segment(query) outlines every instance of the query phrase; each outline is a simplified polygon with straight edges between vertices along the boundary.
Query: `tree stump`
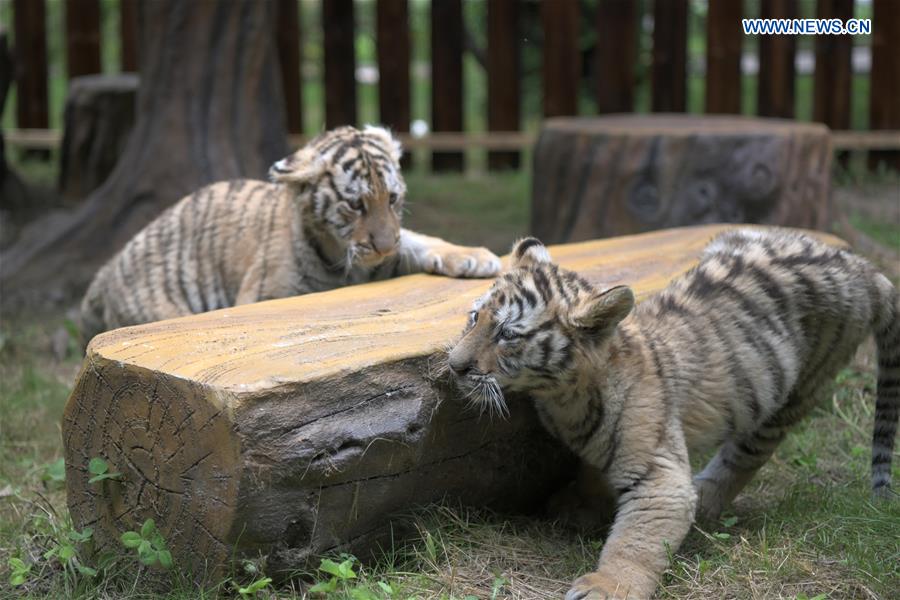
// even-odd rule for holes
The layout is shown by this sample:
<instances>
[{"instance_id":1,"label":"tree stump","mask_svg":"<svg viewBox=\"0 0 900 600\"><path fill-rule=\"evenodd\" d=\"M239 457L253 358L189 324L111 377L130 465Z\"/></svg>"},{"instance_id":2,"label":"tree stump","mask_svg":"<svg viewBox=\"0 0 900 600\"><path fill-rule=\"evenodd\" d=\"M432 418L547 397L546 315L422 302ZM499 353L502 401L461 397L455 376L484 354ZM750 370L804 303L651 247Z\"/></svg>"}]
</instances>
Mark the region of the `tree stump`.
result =
<instances>
[{"instance_id":1,"label":"tree stump","mask_svg":"<svg viewBox=\"0 0 900 600\"><path fill-rule=\"evenodd\" d=\"M153 517L180 564L215 573L233 556L266 554L270 572L309 568L307 561L327 552L346 551L362 555L400 539L411 509L444 499L509 511L539 507L569 473L575 459L544 432L526 399L512 399L508 421L478 416L441 375L445 348L461 332L470 305L492 282L415 275L386 281L233 308L108 332L93 338L63 419L68 505L76 528L91 526L100 548L117 549L121 533ZM705 226L551 248L554 258L602 287L628 282L640 299L663 287L670 279L693 266L706 243L726 226ZM102 456L123 479L89 485L88 461Z\"/></svg>"},{"instance_id":2,"label":"tree stump","mask_svg":"<svg viewBox=\"0 0 900 600\"><path fill-rule=\"evenodd\" d=\"M96 75L77 77L71 80L65 106L64 121L64 135L61 148L59 186L60 192L66 200L71 201L83 199L102 184L112 171L125 148L134 125L136 97L139 79L134 73L113 75Z\"/></svg>"},{"instance_id":3,"label":"tree stump","mask_svg":"<svg viewBox=\"0 0 900 600\"><path fill-rule=\"evenodd\" d=\"M821 124L731 116L663 115L617 115L594 118L557 118L546 121L534 151L531 230L535 236L550 244L641 232L663 228L708 223L757 223L824 230L830 225L830 170L832 151L828 128Z\"/></svg>"}]
</instances>

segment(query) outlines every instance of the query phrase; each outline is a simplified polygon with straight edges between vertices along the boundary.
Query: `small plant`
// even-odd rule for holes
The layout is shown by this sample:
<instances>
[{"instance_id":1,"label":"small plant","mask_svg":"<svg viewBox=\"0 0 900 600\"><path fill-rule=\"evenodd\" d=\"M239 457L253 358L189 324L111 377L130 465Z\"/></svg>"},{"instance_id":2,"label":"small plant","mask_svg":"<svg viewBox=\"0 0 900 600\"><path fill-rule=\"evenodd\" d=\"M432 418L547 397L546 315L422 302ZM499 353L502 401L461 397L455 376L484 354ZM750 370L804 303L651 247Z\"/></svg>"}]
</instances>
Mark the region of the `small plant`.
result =
<instances>
[{"instance_id":1,"label":"small plant","mask_svg":"<svg viewBox=\"0 0 900 600\"><path fill-rule=\"evenodd\" d=\"M242 598L255 598L258 592L269 586L272 581L272 579L268 577L263 577L254 581L245 587L239 587L238 592Z\"/></svg>"},{"instance_id":2,"label":"small plant","mask_svg":"<svg viewBox=\"0 0 900 600\"><path fill-rule=\"evenodd\" d=\"M173 561L171 553L167 548L164 538L156 527L154 519L150 518L143 523L140 532L132 531L127 531L122 534L121 541L126 548L136 549L138 557L141 563L148 566L152 566L157 564L166 569L172 569Z\"/></svg>"},{"instance_id":3,"label":"small plant","mask_svg":"<svg viewBox=\"0 0 900 600\"><path fill-rule=\"evenodd\" d=\"M67 531L65 535L43 554L44 559L48 560L55 559L59 561L65 569L70 569L84 576L93 577L97 575L96 570L81 563L78 557L77 544L87 544L91 539L93 531L92 528L86 528L80 532L74 529Z\"/></svg>"},{"instance_id":4,"label":"small plant","mask_svg":"<svg viewBox=\"0 0 900 600\"><path fill-rule=\"evenodd\" d=\"M59 484L65 482L65 463L64 458L60 458L57 460L43 466L43 471L40 478L45 482L55 484Z\"/></svg>"},{"instance_id":5,"label":"small plant","mask_svg":"<svg viewBox=\"0 0 900 600\"><path fill-rule=\"evenodd\" d=\"M358 577L352 567L355 561L354 557L347 555L340 555L344 559L341 563L337 563L331 559L323 558L318 570L331 575L328 580L318 583L308 590L313 593L330 593L335 592L347 582Z\"/></svg>"},{"instance_id":6,"label":"small plant","mask_svg":"<svg viewBox=\"0 0 900 600\"><path fill-rule=\"evenodd\" d=\"M31 565L26 563L19 558L15 557L11 557L8 561L8 567L10 571L9 584L14 587L17 587L22 585L28 581L31 569Z\"/></svg>"},{"instance_id":7,"label":"small plant","mask_svg":"<svg viewBox=\"0 0 900 600\"><path fill-rule=\"evenodd\" d=\"M88 481L89 484L94 484L107 479L121 479L122 475L117 472L109 472L109 466L106 460L99 457L95 457L89 460L88 471L93 475Z\"/></svg>"}]
</instances>

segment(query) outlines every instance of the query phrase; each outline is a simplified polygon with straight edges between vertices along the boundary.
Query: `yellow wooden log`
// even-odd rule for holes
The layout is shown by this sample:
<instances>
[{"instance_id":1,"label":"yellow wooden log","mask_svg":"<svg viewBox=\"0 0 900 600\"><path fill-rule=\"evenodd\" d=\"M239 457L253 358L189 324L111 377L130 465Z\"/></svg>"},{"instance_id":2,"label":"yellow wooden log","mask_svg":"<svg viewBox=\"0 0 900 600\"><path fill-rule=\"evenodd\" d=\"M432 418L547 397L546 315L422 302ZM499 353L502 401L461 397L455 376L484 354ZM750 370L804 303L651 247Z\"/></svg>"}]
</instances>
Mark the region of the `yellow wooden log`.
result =
<instances>
[{"instance_id":1,"label":"yellow wooden log","mask_svg":"<svg viewBox=\"0 0 900 600\"><path fill-rule=\"evenodd\" d=\"M538 506L567 473L573 458L542 431L528 403L519 401L509 420L494 420L474 414L440 376L443 349L461 332L471 302L490 286L490 281L414 276L233 308L108 332L93 339L63 418L69 506L76 528L91 526L101 547L117 547L120 534L153 517L180 564L215 571L235 554L265 553L272 569L303 567L307 558L338 549L362 553L399 535L403 520L391 517L416 506L447 498L505 509ZM701 226L550 248L555 260L601 286L631 284L639 299L664 287L671 279L693 266L706 242L729 226ZM122 478L89 484L88 461L102 456Z\"/></svg>"}]
</instances>

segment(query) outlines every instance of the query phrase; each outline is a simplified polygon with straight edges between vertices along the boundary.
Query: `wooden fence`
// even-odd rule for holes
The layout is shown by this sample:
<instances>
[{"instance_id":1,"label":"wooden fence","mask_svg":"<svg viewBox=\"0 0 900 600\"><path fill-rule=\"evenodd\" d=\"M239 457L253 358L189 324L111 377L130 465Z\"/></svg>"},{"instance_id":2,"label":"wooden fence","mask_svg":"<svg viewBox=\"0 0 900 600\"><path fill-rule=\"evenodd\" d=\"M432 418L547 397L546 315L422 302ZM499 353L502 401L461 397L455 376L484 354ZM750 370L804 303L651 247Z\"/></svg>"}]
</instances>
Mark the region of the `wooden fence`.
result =
<instances>
[{"instance_id":1,"label":"wooden fence","mask_svg":"<svg viewBox=\"0 0 900 600\"><path fill-rule=\"evenodd\" d=\"M598 114L635 111L637 50L641 36L650 35L650 109L654 112L683 112L687 110L688 22L691 4L686 0L487 0L482 4L486 19L487 130L503 135L460 136L464 130L463 55L466 50L462 0L431 1L431 129L435 134L416 143L433 148L432 166L436 170L463 169L463 149L474 145L489 148L489 167L496 169L519 166L519 150L534 138L522 133L521 19L524 9L540 10L543 116L577 115L579 90L591 80ZM872 0L871 67L869 73L869 133L850 134L852 36L816 35L812 118L840 132L846 148L879 150L879 157L900 168L900 0ZM401 133L409 132L411 105L409 0L375 0L379 111L381 121ZM704 110L708 113L741 113L741 65L745 8L743 0L709 0L706 19L705 88ZM324 127L357 122L355 0L321 0L324 71ZM24 130L48 129L46 0L14 0L14 34L19 51L17 125ZM757 115L794 118L797 75L795 71L796 36L759 36ZM273 34L280 58L289 132L300 135L304 119L300 13L297 0L268 0L278 5ZM66 76L72 77L101 71L100 0L65 0ZM122 70L136 70L136 0L119 0ZM588 18L597 33L593 77L583 77L578 34ZM854 17L854 0L816 0L816 17L848 19ZM798 0L760 0L760 17L791 18L798 16ZM643 33L641 12L651 13L655 24L651 35ZM28 138L26 134L8 136L11 142Z\"/></svg>"}]
</instances>

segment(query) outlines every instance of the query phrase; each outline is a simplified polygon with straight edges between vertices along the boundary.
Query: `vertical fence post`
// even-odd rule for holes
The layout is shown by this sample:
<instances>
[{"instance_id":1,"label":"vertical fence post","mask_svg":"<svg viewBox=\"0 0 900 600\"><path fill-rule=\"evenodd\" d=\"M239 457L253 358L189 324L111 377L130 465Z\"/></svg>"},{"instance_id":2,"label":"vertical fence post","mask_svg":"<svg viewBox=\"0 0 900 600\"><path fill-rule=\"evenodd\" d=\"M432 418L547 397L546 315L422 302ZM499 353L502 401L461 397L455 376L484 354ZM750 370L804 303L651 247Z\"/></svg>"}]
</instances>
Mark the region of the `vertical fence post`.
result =
<instances>
[{"instance_id":1,"label":"vertical fence post","mask_svg":"<svg viewBox=\"0 0 900 600\"><path fill-rule=\"evenodd\" d=\"M353 0L328 0L322 3L322 23L324 38L325 122L328 129L343 125L352 125L356 123L357 113L355 67L355 46L354 9Z\"/></svg>"},{"instance_id":2,"label":"vertical fence post","mask_svg":"<svg viewBox=\"0 0 900 600\"><path fill-rule=\"evenodd\" d=\"M94 74L102 72L100 49L100 11L99 0L65 0L66 50L67 74L70 79L77 76Z\"/></svg>"},{"instance_id":3,"label":"vertical fence post","mask_svg":"<svg viewBox=\"0 0 900 600\"><path fill-rule=\"evenodd\" d=\"M47 129L49 124L46 31L46 9L44 0L14 0L13 9L14 17L17 105L17 125L21 128ZM31 154L49 159L49 152L39 151Z\"/></svg>"},{"instance_id":4,"label":"vertical fence post","mask_svg":"<svg viewBox=\"0 0 900 600\"><path fill-rule=\"evenodd\" d=\"M137 14L138 8L137 4L138 0L120 0L120 26L119 30L121 45L120 68L122 72L137 72L139 67L138 62L139 58L137 54Z\"/></svg>"},{"instance_id":5,"label":"vertical fence post","mask_svg":"<svg viewBox=\"0 0 900 600\"><path fill-rule=\"evenodd\" d=\"M273 21L282 82L288 132L292 134L303 134L303 127L301 64L300 18L298 7L298 0L277 0L275 15Z\"/></svg>"},{"instance_id":6,"label":"vertical fence post","mask_svg":"<svg viewBox=\"0 0 900 600\"><path fill-rule=\"evenodd\" d=\"M718 113L741 114L741 53L744 34L741 26L742 0L716 0L708 4L707 25L705 113Z\"/></svg>"},{"instance_id":7,"label":"vertical fence post","mask_svg":"<svg viewBox=\"0 0 900 600\"><path fill-rule=\"evenodd\" d=\"M852 75L851 57L853 41L850 35L816 35L815 40L815 61L813 119L826 124L834 130L845 130L850 128L850 114ZM837 18L846 20L853 17L853 0L818 0L816 16L821 19ZM847 166L847 153L842 153L837 157L841 165Z\"/></svg>"},{"instance_id":8,"label":"vertical fence post","mask_svg":"<svg viewBox=\"0 0 900 600\"><path fill-rule=\"evenodd\" d=\"M759 67L757 97L757 115L764 116L786 118L793 118L795 97L795 62L796 36L782 35L761 35L759 39ZM762 0L760 18L792 19L797 17L797 0Z\"/></svg>"},{"instance_id":9,"label":"vertical fence post","mask_svg":"<svg viewBox=\"0 0 900 600\"><path fill-rule=\"evenodd\" d=\"M544 117L577 114L578 86L580 75L580 58L578 45L579 21L579 5L577 0L542 0L541 5L541 16L544 34L543 55L543 77Z\"/></svg>"},{"instance_id":10,"label":"vertical fence post","mask_svg":"<svg viewBox=\"0 0 900 600\"><path fill-rule=\"evenodd\" d=\"M651 106L653 112L684 112L686 108L687 23L688 9L687 0L654 0L654 21L651 78L652 95Z\"/></svg>"},{"instance_id":11,"label":"vertical fence post","mask_svg":"<svg viewBox=\"0 0 900 600\"><path fill-rule=\"evenodd\" d=\"M518 131L520 127L520 85L519 8L518 0L491 0L488 4L487 78L488 88L488 130L493 131ZM491 151L488 156L489 170L517 169L519 165L519 153L514 151Z\"/></svg>"},{"instance_id":12,"label":"vertical fence post","mask_svg":"<svg viewBox=\"0 0 900 600\"><path fill-rule=\"evenodd\" d=\"M463 99L462 58L463 40L462 7L461 0L433 0L431 7L432 113L432 127L435 132L458 132L463 130ZM432 168L436 171L462 171L464 167L464 155L460 152L436 152L432 153Z\"/></svg>"},{"instance_id":13,"label":"vertical fence post","mask_svg":"<svg viewBox=\"0 0 900 600\"><path fill-rule=\"evenodd\" d=\"M872 22L872 58L870 86L870 130L889 129L900 130L900 3L895 0L874 0ZM868 159L869 167L874 169L881 162L900 172L900 151L894 150L870 151Z\"/></svg>"},{"instance_id":14,"label":"vertical fence post","mask_svg":"<svg viewBox=\"0 0 900 600\"><path fill-rule=\"evenodd\" d=\"M410 101L410 40L408 0L377 0L376 11L376 37L379 78L378 90L379 96L379 111L381 122L397 132L408 132L411 118ZM403 157L402 166L408 168L411 164L411 155L407 152Z\"/></svg>"},{"instance_id":15,"label":"vertical fence post","mask_svg":"<svg viewBox=\"0 0 900 600\"><path fill-rule=\"evenodd\" d=\"M597 36L595 80L597 99L598 113L632 112L634 105L635 68L638 27L636 0L599 0L597 8Z\"/></svg>"}]
</instances>

